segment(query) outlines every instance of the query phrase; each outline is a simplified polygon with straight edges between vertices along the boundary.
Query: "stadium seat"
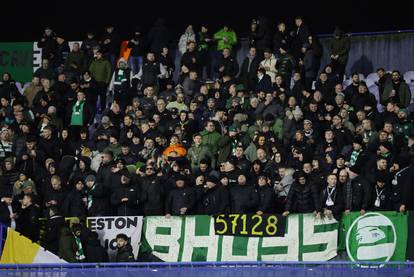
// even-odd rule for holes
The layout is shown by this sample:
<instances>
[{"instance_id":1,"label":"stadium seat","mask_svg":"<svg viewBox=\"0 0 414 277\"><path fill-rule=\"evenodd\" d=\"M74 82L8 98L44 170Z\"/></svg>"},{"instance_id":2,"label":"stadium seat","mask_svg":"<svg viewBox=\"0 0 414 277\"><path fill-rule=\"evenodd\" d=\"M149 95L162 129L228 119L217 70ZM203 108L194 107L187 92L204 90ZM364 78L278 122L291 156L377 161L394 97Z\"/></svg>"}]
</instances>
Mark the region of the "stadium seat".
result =
<instances>
[{"instance_id":1,"label":"stadium seat","mask_svg":"<svg viewBox=\"0 0 414 277\"><path fill-rule=\"evenodd\" d=\"M408 71L404 73L403 77L407 84L414 84L414 71Z\"/></svg>"},{"instance_id":2,"label":"stadium seat","mask_svg":"<svg viewBox=\"0 0 414 277\"><path fill-rule=\"evenodd\" d=\"M21 83L16 81L15 84L17 88L21 95L22 94L23 96L23 91L22 84Z\"/></svg>"},{"instance_id":3,"label":"stadium seat","mask_svg":"<svg viewBox=\"0 0 414 277\"><path fill-rule=\"evenodd\" d=\"M366 84L367 82L368 87L369 87L373 84L379 80L379 78L377 74L378 73L372 73L368 74L365 80Z\"/></svg>"},{"instance_id":4,"label":"stadium seat","mask_svg":"<svg viewBox=\"0 0 414 277\"><path fill-rule=\"evenodd\" d=\"M345 88L351 84L352 82L352 80L351 79L348 79L344 80L342 84L343 86L343 88Z\"/></svg>"}]
</instances>

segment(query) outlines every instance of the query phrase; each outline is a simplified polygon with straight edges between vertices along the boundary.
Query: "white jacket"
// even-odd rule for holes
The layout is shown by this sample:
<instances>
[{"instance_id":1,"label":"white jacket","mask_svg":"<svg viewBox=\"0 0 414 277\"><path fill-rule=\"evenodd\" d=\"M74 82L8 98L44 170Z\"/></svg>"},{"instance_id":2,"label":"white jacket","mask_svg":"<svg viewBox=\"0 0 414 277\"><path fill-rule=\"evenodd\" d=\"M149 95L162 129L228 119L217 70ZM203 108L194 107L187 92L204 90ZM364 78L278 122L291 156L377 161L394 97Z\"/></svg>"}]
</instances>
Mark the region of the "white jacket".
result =
<instances>
[{"instance_id":1,"label":"white jacket","mask_svg":"<svg viewBox=\"0 0 414 277\"><path fill-rule=\"evenodd\" d=\"M272 53L272 55L269 59L265 59L261 61L260 66L261 68L265 68L266 70L266 74L268 74L271 78L272 83L275 83L275 78L277 73L276 64L277 61L274 55Z\"/></svg>"},{"instance_id":2,"label":"white jacket","mask_svg":"<svg viewBox=\"0 0 414 277\"><path fill-rule=\"evenodd\" d=\"M195 33L188 33L186 32L182 35L181 36L178 44L178 48L181 54L183 55L187 50L187 46L188 42L193 41L195 42L196 40Z\"/></svg>"}]
</instances>

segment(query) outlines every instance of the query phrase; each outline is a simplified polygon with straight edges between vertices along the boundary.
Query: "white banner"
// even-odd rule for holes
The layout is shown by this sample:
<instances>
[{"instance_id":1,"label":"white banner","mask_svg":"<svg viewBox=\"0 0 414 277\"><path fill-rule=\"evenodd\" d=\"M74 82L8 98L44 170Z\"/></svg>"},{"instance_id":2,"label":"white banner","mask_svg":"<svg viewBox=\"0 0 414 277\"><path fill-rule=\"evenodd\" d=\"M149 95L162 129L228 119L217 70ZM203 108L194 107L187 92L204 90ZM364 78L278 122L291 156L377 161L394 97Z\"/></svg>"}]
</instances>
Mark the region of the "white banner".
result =
<instances>
[{"instance_id":1,"label":"white banner","mask_svg":"<svg viewBox=\"0 0 414 277\"><path fill-rule=\"evenodd\" d=\"M164 217L146 217L144 227L145 240L154 255L166 262L216 261L326 261L335 257L337 253L338 222L334 219L315 219L314 214L295 214L289 216L284 237L243 237L215 235L214 218L207 216L200 216L172 217L168 219Z\"/></svg>"},{"instance_id":2,"label":"white banner","mask_svg":"<svg viewBox=\"0 0 414 277\"><path fill-rule=\"evenodd\" d=\"M126 216L124 217L91 217L87 218L87 225L91 230L97 232L102 245L108 252L109 258L110 261L114 261L116 256L117 251L116 236L121 233L125 234L130 238L130 242L133 249L134 258L137 258L138 253L140 244L143 221L143 216Z\"/></svg>"}]
</instances>

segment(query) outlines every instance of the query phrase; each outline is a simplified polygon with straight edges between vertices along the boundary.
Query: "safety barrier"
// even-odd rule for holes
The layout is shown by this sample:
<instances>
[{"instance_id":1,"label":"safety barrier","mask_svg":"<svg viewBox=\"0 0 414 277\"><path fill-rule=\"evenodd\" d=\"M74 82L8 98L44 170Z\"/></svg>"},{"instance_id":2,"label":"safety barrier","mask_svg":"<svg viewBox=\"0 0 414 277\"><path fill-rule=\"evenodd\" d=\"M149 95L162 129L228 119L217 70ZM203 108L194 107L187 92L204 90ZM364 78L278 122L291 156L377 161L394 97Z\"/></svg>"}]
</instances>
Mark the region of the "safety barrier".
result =
<instances>
[{"instance_id":1,"label":"safety barrier","mask_svg":"<svg viewBox=\"0 0 414 277\"><path fill-rule=\"evenodd\" d=\"M75 276L81 274L84 276L122 276L153 276L186 276L192 277L211 276L241 277L260 276L282 276L287 277L291 276L306 277L329 277L333 276L337 277L344 276L360 277L385 276L414 276L414 263L410 262L392 262L384 263L376 262L364 263L363 265L352 262L331 262L225 262L213 263L209 262L155 263L118 263L96 264L92 263L78 264L41 264L19 265L0 265L0 276L26 276L26 274L40 276Z\"/></svg>"}]
</instances>

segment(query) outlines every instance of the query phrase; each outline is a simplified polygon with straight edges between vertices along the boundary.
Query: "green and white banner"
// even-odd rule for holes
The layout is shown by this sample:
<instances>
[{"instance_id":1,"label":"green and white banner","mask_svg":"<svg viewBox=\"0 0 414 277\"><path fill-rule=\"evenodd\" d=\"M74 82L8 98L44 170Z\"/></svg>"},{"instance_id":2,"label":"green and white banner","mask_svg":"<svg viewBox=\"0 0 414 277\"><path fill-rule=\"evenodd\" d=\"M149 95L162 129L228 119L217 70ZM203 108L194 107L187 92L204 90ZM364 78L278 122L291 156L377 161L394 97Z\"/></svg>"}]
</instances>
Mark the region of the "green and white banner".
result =
<instances>
[{"instance_id":1,"label":"green and white banner","mask_svg":"<svg viewBox=\"0 0 414 277\"><path fill-rule=\"evenodd\" d=\"M215 235L214 218L207 216L192 216L167 218L163 217L148 217L144 218L143 234L141 251L150 251L154 255L164 261L169 262L194 261L324 261L334 258L337 254L338 222L334 219L316 219L313 214L298 214L288 216L285 237L248 237Z\"/></svg>"},{"instance_id":2,"label":"green and white banner","mask_svg":"<svg viewBox=\"0 0 414 277\"><path fill-rule=\"evenodd\" d=\"M362 216L356 212L355 213L345 214L341 221L339 244L338 248L346 250L348 258L352 261L376 261L380 262L393 261L405 261L406 257L408 224L407 223L408 215L395 212L369 212Z\"/></svg>"}]
</instances>

